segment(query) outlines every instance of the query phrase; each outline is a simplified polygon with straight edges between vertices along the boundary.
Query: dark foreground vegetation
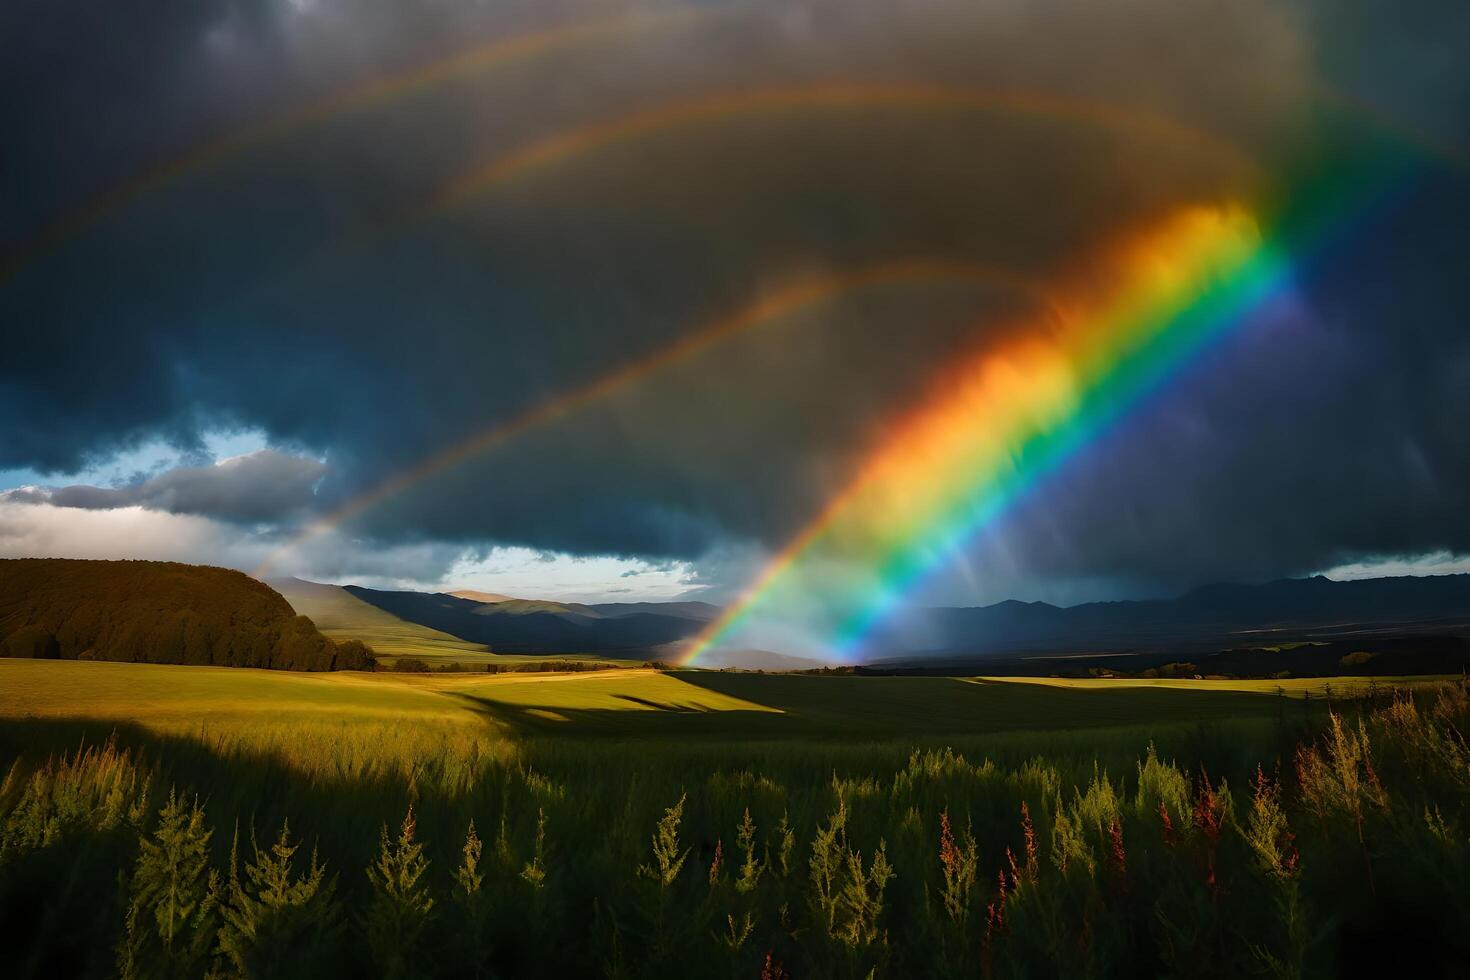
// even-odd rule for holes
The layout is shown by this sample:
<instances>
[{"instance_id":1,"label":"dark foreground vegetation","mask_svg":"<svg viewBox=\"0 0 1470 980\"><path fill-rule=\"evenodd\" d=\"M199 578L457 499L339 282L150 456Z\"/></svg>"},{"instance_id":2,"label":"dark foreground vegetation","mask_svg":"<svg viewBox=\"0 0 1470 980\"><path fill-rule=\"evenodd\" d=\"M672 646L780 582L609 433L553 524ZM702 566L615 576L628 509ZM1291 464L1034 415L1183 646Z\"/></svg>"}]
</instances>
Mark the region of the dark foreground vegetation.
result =
<instances>
[{"instance_id":1,"label":"dark foreground vegetation","mask_svg":"<svg viewBox=\"0 0 1470 980\"><path fill-rule=\"evenodd\" d=\"M1386 693L1268 720L951 740L948 745L557 740L489 741L473 760L427 757L406 778L366 767L357 778L306 775L283 755L243 753L124 728L109 735L72 722L0 722L0 915L8 976L249 977L594 976L870 977L1381 976L1411 960L1428 976L1457 975L1470 952L1470 750L1470 691L1460 682L1418 694Z\"/></svg>"},{"instance_id":2,"label":"dark foreground vegetation","mask_svg":"<svg viewBox=\"0 0 1470 980\"><path fill-rule=\"evenodd\" d=\"M286 600L270 587L236 570L163 562L48 559L0 559L0 655L13 657L269 668L312 671L371 668L373 652L358 640L334 641L322 635L308 618L296 615Z\"/></svg>"}]
</instances>

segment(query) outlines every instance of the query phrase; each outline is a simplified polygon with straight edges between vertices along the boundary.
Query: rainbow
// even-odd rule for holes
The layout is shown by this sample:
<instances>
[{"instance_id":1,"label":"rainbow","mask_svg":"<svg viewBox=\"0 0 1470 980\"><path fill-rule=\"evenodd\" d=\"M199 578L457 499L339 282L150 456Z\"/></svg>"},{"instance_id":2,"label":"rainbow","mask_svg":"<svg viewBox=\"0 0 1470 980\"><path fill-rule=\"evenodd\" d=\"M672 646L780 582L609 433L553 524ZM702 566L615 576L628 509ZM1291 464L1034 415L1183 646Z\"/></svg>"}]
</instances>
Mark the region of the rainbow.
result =
<instances>
[{"instance_id":1,"label":"rainbow","mask_svg":"<svg viewBox=\"0 0 1470 980\"><path fill-rule=\"evenodd\" d=\"M643 109L564 130L487 161L448 181L387 224L390 231L464 207L506 182L624 141L646 138L674 129L709 123L743 115L818 110L985 112L1019 115L1129 133L1154 143L1179 147L1216 166L1223 165L1254 176L1258 168L1241 150L1210 132L1165 116L1070 96L1013 88L980 88L919 82L842 82L721 92Z\"/></svg>"},{"instance_id":2,"label":"rainbow","mask_svg":"<svg viewBox=\"0 0 1470 980\"><path fill-rule=\"evenodd\" d=\"M800 278L760 296L733 312L717 316L649 354L490 427L420 462L413 468L393 476L313 522L272 553L251 573L257 577L267 576L283 557L369 510L423 482L493 450L534 429L554 422L599 400L629 388L645 378L686 361L720 343L781 320L801 310L854 292L875 288L935 282L953 282L1000 288L1027 296L1039 305L1048 302L1035 281L1010 269L988 264L941 259L907 259L846 271Z\"/></svg>"},{"instance_id":3,"label":"rainbow","mask_svg":"<svg viewBox=\"0 0 1470 980\"><path fill-rule=\"evenodd\" d=\"M1041 323L1021 323L937 381L932 396L899 423L849 483L763 570L736 601L691 644L682 661L691 664L712 647L727 645L758 616L817 636L825 650L843 660L872 624L923 574L1216 334L1276 292L1289 277L1285 256L1263 236L1256 219L1241 205L1188 208L1143 233L1115 244L1052 293L1060 314Z\"/></svg>"},{"instance_id":4,"label":"rainbow","mask_svg":"<svg viewBox=\"0 0 1470 980\"><path fill-rule=\"evenodd\" d=\"M693 25L721 15L720 9L695 7L646 12L578 24L569 24L478 44L386 76L371 78L332 92L313 101L278 112L235 131L198 144L131 177L51 222L28 242L0 259L0 284L14 277L20 270L143 197L178 180L244 153L288 138L317 125L348 114L370 110L443 85L568 49Z\"/></svg>"},{"instance_id":5,"label":"rainbow","mask_svg":"<svg viewBox=\"0 0 1470 980\"><path fill-rule=\"evenodd\" d=\"M1122 131L1183 148L1213 162L1255 176L1255 163L1213 134L1164 117L1071 97L1018 89L982 89L922 83L842 82L719 93L641 110L562 131L494 159L448 181L424 199L323 258L350 254L416 224L465 206L507 182L625 141L651 137L672 129L718 121L734 116L811 110L958 111L1008 113ZM286 554L425 480L627 386L714 343L807 304L847 291L905 279L975 278L992 283L1004 282L1035 292L1035 286L994 267L943 261L916 261L797 283L679 339L668 347L481 432L392 477L310 525L270 555L252 574L264 575Z\"/></svg>"}]
</instances>

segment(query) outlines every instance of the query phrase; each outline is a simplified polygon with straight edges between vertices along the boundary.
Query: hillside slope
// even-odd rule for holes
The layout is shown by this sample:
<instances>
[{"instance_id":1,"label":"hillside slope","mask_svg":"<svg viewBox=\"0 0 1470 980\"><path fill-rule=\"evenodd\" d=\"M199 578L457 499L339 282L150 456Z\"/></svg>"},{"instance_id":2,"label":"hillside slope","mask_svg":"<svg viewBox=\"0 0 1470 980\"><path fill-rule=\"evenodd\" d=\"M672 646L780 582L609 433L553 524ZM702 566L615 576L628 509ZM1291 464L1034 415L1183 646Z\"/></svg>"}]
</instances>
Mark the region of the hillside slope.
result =
<instances>
[{"instance_id":1,"label":"hillside slope","mask_svg":"<svg viewBox=\"0 0 1470 980\"><path fill-rule=\"evenodd\" d=\"M163 562L50 559L0 559L0 652L13 657L96 660L308 670L359 669L372 666L371 650L359 641L334 642L269 586L234 570Z\"/></svg>"},{"instance_id":2,"label":"hillside slope","mask_svg":"<svg viewBox=\"0 0 1470 980\"><path fill-rule=\"evenodd\" d=\"M492 593L469 589L449 591L447 594L477 602L486 603L497 603L512 600L514 597L497 593Z\"/></svg>"},{"instance_id":3,"label":"hillside slope","mask_svg":"<svg viewBox=\"0 0 1470 980\"><path fill-rule=\"evenodd\" d=\"M484 604L449 594L371 590L355 586L344 586L348 594L402 619L421 624L469 641L488 644L496 653L645 653L698 632L703 622L690 616L685 604L678 604L678 614L647 611L658 604L608 604L595 607L535 600L512 600Z\"/></svg>"},{"instance_id":4,"label":"hillside slope","mask_svg":"<svg viewBox=\"0 0 1470 980\"><path fill-rule=\"evenodd\" d=\"M317 583L291 578L269 582L292 606L298 614L309 617L324 634L336 640L357 639L370 645L380 657L450 657L475 661L485 659L489 652L483 644L467 641L427 626L404 619L356 597L341 586Z\"/></svg>"}]
</instances>

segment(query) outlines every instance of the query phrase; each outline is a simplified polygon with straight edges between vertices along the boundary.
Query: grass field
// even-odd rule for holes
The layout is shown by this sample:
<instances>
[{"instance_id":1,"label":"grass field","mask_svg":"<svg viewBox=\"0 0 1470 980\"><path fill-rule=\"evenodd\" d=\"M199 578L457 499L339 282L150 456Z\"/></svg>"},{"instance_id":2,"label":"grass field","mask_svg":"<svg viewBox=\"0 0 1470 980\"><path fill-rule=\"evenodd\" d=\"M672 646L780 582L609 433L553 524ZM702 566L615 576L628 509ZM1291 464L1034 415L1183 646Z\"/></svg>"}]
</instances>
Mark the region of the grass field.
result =
<instances>
[{"instance_id":1,"label":"grass field","mask_svg":"<svg viewBox=\"0 0 1470 980\"><path fill-rule=\"evenodd\" d=\"M1279 699L1346 695L1393 679L1339 678L1272 681L1106 680L831 676L636 669L569 674L446 674L342 673L316 674L160 665L0 659L0 716L57 718L138 724L161 733L247 733L256 726L436 721L469 727L491 739L519 736L781 738L842 737L897 738L1272 718L1284 710Z\"/></svg>"},{"instance_id":2,"label":"grass field","mask_svg":"<svg viewBox=\"0 0 1470 980\"><path fill-rule=\"evenodd\" d=\"M762 743L797 745L812 758L844 743L965 741L973 752L1005 735L1127 728L1145 741L1155 732L1220 723L1297 724L1319 709L1329 688L1339 693L1383 682L1349 678L1272 681L1148 681L832 676L634 669L570 674L473 674L307 673L120 663L0 659L0 719L49 721L68 738L102 739L117 728L194 742L226 757L265 755L317 780L338 781L416 773L452 793L470 786L487 765L565 742L613 746L629 742L681 746Z\"/></svg>"},{"instance_id":3,"label":"grass field","mask_svg":"<svg viewBox=\"0 0 1470 980\"><path fill-rule=\"evenodd\" d=\"M301 908L253 942L279 947L325 976L762 975L765 956L800 977L1237 975L1262 971L1260 952L1321 968L1275 971L1282 976L1328 975L1403 936L1453 963L1470 911L1456 896L1466 865L1468 754L1451 733L1466 721L1464 687L1420 678L1422 714L1384 690L1386 679L1341 678L1281 681L1089 680L837 676L634 670L571 674L316 674L135 664L0 659L0 919L17 976L114 976L128 942L167 976L198 976L213 954L158 947L152 933L123 932L129 902L158 915L139 841L168 839L161 811L172 788L202 808L206 867L225 873L236 828L270 841L283 824L323 862L338 898ZM385 891L362 871L385 855L422 875L407 891ZM1256 767L1279 776L1291 836L1263 806ZM466 832L472 820L484 843L475 895L463 892ZM413 806L413 852L379 840ZM384 939L367 917L391 913L418 924ZM304 938L291 916L330 916L334 929ZM1337 743L1321 740L1330 704L1349 721ZM660 822L676 811L675 839L659 858ZM879 849L897 877L877 882ZM1301 769L1304 746L1324 760ZM204 940L227 927L207 917Z\"/></svg>"}]
</instances>

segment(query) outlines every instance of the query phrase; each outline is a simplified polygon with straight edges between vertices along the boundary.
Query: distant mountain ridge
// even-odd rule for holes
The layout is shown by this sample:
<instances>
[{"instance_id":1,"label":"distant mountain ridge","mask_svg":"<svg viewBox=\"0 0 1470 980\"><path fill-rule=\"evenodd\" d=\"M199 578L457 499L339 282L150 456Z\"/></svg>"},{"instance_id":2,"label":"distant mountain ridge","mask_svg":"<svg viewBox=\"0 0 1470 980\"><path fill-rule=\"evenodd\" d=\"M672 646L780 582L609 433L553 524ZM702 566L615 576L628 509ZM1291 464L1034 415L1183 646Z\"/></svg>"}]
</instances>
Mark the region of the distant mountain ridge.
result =
<instances>
[{"instance_id":1,"label":"distant mountain ridge","mask_svg":"<svg viewBox=\"0 0 1470 980\"><path fill-rule=\"evenodd\" d=\"M692 636L719 613L717 607L698 602L573 604L539 600L509 599L483 603L454 594L375 590L354 586L342 587L353 596L401 618L483 645L498 653L550 653L595 652L649 653L660 647Z\"/></svg>"},{"instance_id":2,"label":"distant mountain ridge","mask_svg":"<svg viewBox=\"0 0 1470 980\"><path fill-rule=\"evenodd\" d=\"M466 590L454 590L447 593L456 597L484 603L495 603L511 600L513 597L496 593L465 589Z\"/></svg>"},{"instance_id":3,"label":"distant mountain ridge","mask_svg":"<svg viewBox=\"0 0 1470 980\"><path fill-rule=\"evenodd\" d=\"M1264 646L1294 637L1339 635L1358 627L1394 624L1462 623L1470 633L1470 575L1334 581L1321 576L1256 584L1221 583L1201 586L1174 598L1094 602L1068 607L1012 599L981 607L937 607L900 613L874 631L864 648L868 659L877 661L1041 653L1154 652L1164 650ZM718 606L703 602L574 603L505 597L483 602L465 596L496 594L384 591L344 585L343 592L399 619L504 653L612 653L658 657L670 655L667 645L690 639L720 613ZM716 650L709 663L746 666L737 653L721 657ZM756 658L763 666L775 666L784 655L768 651Z\"/></svg>"},{"instance_id":4,"label":"distant mountain ridge","mask_svg":"<svg viewBox=\"0 0 1470 980\"><path fill-rule=\"evenodd\" d=\"M983 607L932 608L898 615L870 637L867 648L877 657L919 654L948 655L1078 650L1145 649L1180 643L1269 643L1273 634L1284 631L1327 630L1379 624L1419 624L1470 619L1470 575L1425 576L1336 581L1323 577L1279 580L1259 585L1217 584L1202 586L1175 598L1087 603L1069 607L1010 600Z\"/></svg>"}]
</instances>

